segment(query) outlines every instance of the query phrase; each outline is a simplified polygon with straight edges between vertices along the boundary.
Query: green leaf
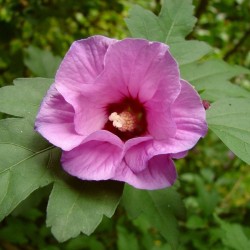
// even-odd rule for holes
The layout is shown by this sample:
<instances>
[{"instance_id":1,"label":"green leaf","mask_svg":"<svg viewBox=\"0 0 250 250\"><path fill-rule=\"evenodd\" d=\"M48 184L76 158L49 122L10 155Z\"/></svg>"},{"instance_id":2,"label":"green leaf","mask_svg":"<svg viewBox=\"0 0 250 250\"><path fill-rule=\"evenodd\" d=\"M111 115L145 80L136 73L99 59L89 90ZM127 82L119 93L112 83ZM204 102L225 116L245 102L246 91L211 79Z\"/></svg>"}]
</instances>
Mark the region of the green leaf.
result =
<instances>
[{"instance_id":1,"label":"green leaf","mask_svg":"<svg viewBox=\"0 0 250 250\"><path fill-rule=\"evenodd\" d=\"M118 238L117 242L118 248L118 250L140 250L138 242L135 234L127 231L125 227L119 226L117 228Z\"/></svg>"},{"instance_id":2,"label":"green leaf","mask_svg":"<svg viewBox=\"0 0 250 250\"><path fill-rule=\"evenodd\" d=\"M6 113L14 116L25 117L30 117L34 118L37 112L40 105L41 101L45 95L49 87L53 83L53 79L39 78L22 78L14 80L14 85L4 87L0 88L0 112Z\"/></svg>"},{"instance_id":3,"label":"green leaf","mask_svg":"<svg viewBox=\"0 0 250 250\"><path fill-rule=\"evenodd\" d=\"M221 60L209 60L202 63L193 63L184 65L180 67L181 73L182 78L187 80L194 85L197 91L205 90L201 93L202 98L207 99L211 101L215 101L225 97L250 97L250 93L242 88L227 81L232 78L241 74L249 74L250 71L245 68L238 66L232 66Z\"/></svg>"},{"instance_id":4,"label":"green leaf","mask_svg":"<svg viewBox=\"0 0 250 250\"><path fill-rule=\"evenodd\" d=\"M13 118L0 120L0 197L0 220L12 212L15 207L22 201L28 197L31 193L40 187L47 185L54 180L53 174L50 168L58 165L59 159L58 151L39 135L34 130L34 119L42 99L53 80L49 79L36 78L32 79L17 79L14 86L7 86L0 89L0 111L12 115L27 118Z\"/></svg>"},{"instance_id":5,"label":"green leaf","mask_svg":"<svg viewBox=\"0 0 250 250\"><path fill-rule=\"evenodd\" d=\"M184 37L192 31L196 19L193 15L193 10L192 1L188 0L164 0L159 16L156 16L155 14L136 5L129 11L129 17L125 19L127 25L133 37L144 38L149 40L162 42L168 44L171 52L179 64L182 65L193 62L201 58L208 53L212 51L212 48L204 42L196 41L186 41Z\"/></svg>"},{"instance_id":6,"label":"green leaf","mask_svg":"<svg viewBox=\"0 0 250 250\"><path fill-rule=\"evenodd\" d=\"M50 196L48 208L48 225L52 227L52 231L58 240L63 241L75 236L82 232L86 234L92 233L102 219L103 215L110 217L112 216L121 197L123 184L116 182L84 182L68 176L62 169L60 165L60 151L50 144L34 131L34 120L41 102L47 90L53 81L52 79L35 78L31 79L17 79L14 86L8 86L0 89L0 111L24 118L12 118L0 120L0 221L9 214L25 199L34 191L39 188L54 182L53 190Z\"/></svg>"},{"instance_id":7,"label":"green leaf","mask_svg":"<svg viewBox=\"0 0 250 250\"><path fill-rule=\"evenodd\" d=\"M207 44L203 42L192 40L188 41L184 41L178 42L171 44L170 49L170 50L172 54L179 64L181 66L185 65L198 60L207 54L212 51L212 48Z\"/></svg>"},{"instance_id":8,"label":"green leaf","mask_svg":"<svg viewBox=\"0 0 250 250\"><path fill-rule=\"evenodd\" d=\"M192 4L192 0L164 0L163 3L161 11L159 15L159 16L161 27L163 31L165 39L165 43L170 44L172 44L178 42L188 35L193 29L196 19L193 15L194 6Z\"/></svg>"},{"instance_id":9,"label":"green leaf","mask_svg":"<svg viewBox=\"0 0 250 250\"><path fill-rule=\"evenodd\" d=\"M218 203L219 199L218 193L213 189L208 191L205 185L205 183L203 179L199 176L195 176L195 183L198 194L197 200L199 204L199 206L206 217L212 215Z\"/></svg>"},{"instance_id":10,"label":"green leaf","mask_svg":"<svg viewBox=\"0 0 250 250\"><path fill-rule=\"evenodd\" d=\"M20 202L28 197L32 192L40 187L47 185L53 181L53 176L50 169L58 160L58 155L57 151L37 134L33 130L33 126L29 121L25 119L12 118L10 119L0 120L0 221L11 212Z\"/></svg>"},{"instance_id":11,"label":"green leaf","mask_svg":"<svg viewBox=\"0 0 250 250\"><path fill-rule=\"evenodd\" d=\"M144 38L149 40L158 41L169 44L182 41L186 35L191 32L195 23L196 18L192 16L194 7L193 8L191 0L164 0L161 11L158 17L151 12L146 10L139 6L135 6L130 10L129 14L129 18L125 19L127 25L133 37Z\"/></svg>"},{"instance_id":12,"label":"green leaf","mask_svg":"<svg viewBox=\"0 0 250 250\"><path fill-rule=\"evenodd\" d=\"M133 37L145 38L146 39L166 43L170 46L170 50L180 66L182 78L189 81L195 86L198 91L205 90L202 94L202 98L214 101L226 97L250 97L250 93L236 85L231 84L228 80L235 76L242 74L249 74L249 70L243 68L238 66L231 66L221 60L210 60L204 63L197 63L197 61L212 50L210 46L203 42L195 41L186 41L185 36L192 31L196 19L193 16L193 10L192 1L182 0L164 0L159 16L157 16L151 12L138 6L134 6L129 13L129 16L126 20L127 25Z\"/></svg>"},{"instance_id":13,"label":"green leaf","mask_svg":"<svg viewBox=\"0 0 250 250\"><path fill-rule=\"evenodd\" d=\"M216 220L220 225L221 227L224 232L224 234L222 238L222 240L225 246L227 246L235 250L249 250L250 248L250 239L247 238L243 230L243 228L241 225L237 224L231 224L224 221L217 217L216 216Z\"/></svg>"},{"instance_id":14,"label":"green leaf","mask_svg":"<svg viewBox=\"0 0 250 250\"><path fill-rule=\"evenodd\" d=\"M139 190L126 186L123 197L123 203L130 217L133 218L137 217L140 213L144 213L145 216L152 225L155 226L171 245L173 249L177 249L179 236L177 222L176 217L183 217L185 213L184 206L177 192L172 188L165 189L161 190L151 191Z\"/></svg>"},{"instance_id":15,"label":"green leaf","mask_svg":"<svg viewBox=\"0 0 250 250\"><path fill-rule=\"evenodd\" d=\"M128 18L125 18L125 21L132 36L136 38L143 38L154 41L164 42L164 36L160 26L158 17L154 15L151 11L146 10L143 8L137 5L134 6L134 7L130 9Z\"/></svg>"},{"instance_id":16,"label":"green leaf","mask_svg":"<svg viewBox=\"0 0 250 250\"><path fill-rule=\"evenodd\" d=\"M225 144L232 151L240 158L247 163L250 164L250 126L249 128L250 120L250 99L244 98L227 98L214 103L207 112L207 119L209 127Z\"/></svg>"},{"instance_id":17,"label":"green leaf","mask_svg":"<svg viewBox=\"0 0 250 250\"><path fill-rule=\"evenodd\" d=\"M204 90L201 94L202 99L208 100L212 102L219 100L223 98L234 97L245 97L250 98L250 92L244 89L239 86L228 81L223 81L223 80L219 82L219 85L216 81L215 84L207 84L206 89L202 89Z\"/></svg>"},{"instance_id":18,"label":"green leaf","mask_svg":"<svg viewBox=\"0 0 250 250\"><path fill-rule=\"evenodd\" d=\"M212 59L202 63L194 63L182 66L181 69L181 74L184 79L186 79L192 83L197 89L201 89L206 87L210 84L219 84L220 82L221 81L228 80L235 76L242 74L249 74L250 72L250 71L245 68L236 65L232 66L221 60Z\"/></svg>"},{"instance_id":19,"label":"green leaf","mask_svg":"<svg viewBox=\"0 0 250 250\"><path fill-rule=\"evenodd\" d=\"M3 241L10 243L19 245L24 245L28 244L30 238L34 238L37 231L36 225L33 223L25 223L20 219L11 217L6 220L6 224L0 228L0 232L1 246ZM0 249L3 250L2 246Z\"/></svg>"},{"instance_id":20,"label":"green leaf","mask_svg":"<svg viewBox=\"0 0 250 250\"><path fill-rule=\"evenodd\" d=\"M82 232L85 234L90 235L101 222L103 215L110 217L113 215L118 204L123 190L123 183L110 181L104 182L84 182L72 177L67 181L62 182L61 180L55 182L52 192L50 196L47 211L47 226L51 226L53 235L61 242L77 236Z\"/></svg>"},{"instance_id":21,"label":"green leaf","mask_svg":"<svg viewBox=\"0 0 250 250\"><path fill-rule=\"evenodd\" d=\"M41 77L54 78L56 71L57 70L62 59L58 56L55 56L49 51L42 50L38 48L33 46L29 46L26 50L26 55L24 61L25 65L37 76Z\"/></svg>"},{"instance_id":22,"label":"green leaf","mask_svg":"<svg viewBox=\"0 0 250 250\"><path fill-rule=\"evenodd\" d=\"M206 225L206 221L204 221L204 219L196 215L191 215L188 219L186 223L187 228L191 229L195 229L204 228Z\"/></svg>"},{"instance_id":23,"label":"green leaf","mask_svg":"<svg viewBox=\"0 0 250 250\"><path fill-rule=\"evenodd\" d=\"M67 242L67 244L64 249L65 250L86 250L84 249L91 250L105 250L105 247L98 237L98 234L96 238L94 235L91 237L83 236L72 239L71 240ZM43 249L46 250L47 250L47 248ZM61 245L59 244L58 244L59 246ZM62 248L58 249L60 250Z\"/></svg>"}]
</instances>

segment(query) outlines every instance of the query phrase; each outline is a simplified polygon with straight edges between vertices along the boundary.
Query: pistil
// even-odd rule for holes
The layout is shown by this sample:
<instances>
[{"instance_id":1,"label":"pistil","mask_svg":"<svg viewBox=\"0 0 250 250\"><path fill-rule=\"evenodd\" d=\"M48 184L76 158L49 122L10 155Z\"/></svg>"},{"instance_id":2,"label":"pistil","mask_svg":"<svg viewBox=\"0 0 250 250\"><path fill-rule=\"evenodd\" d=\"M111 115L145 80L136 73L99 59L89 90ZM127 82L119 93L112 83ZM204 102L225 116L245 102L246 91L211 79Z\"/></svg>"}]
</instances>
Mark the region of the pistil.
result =
<instances>
[{"instance_id":1,"label":"pistil","mask_svg":"<svg viewBox=\"0 0 250 250\"><path fill-rule=\"evenodd\" d=\"M135 130L136 126L136 119L135 115L134 115L128 111L124 111L119 114L116 112L111 113L110 117L109 115L109 120L112 122L113 126L119 130L119 131L124 132L131 132Z\"/></svg>"},{"instance_id":2,"label":"pistil","mask_svg":"<svg viewBox=\"0 0 250 250\"><path fill-rule=\"evenodd\" d=\"M147 133L147 127L146 112L143 105L138 99L129 98L125 98L119 102L107 105L106 110L106 114L108 118L103 128L105 130L109 131L114 134L118 136L122 141L126 141L133 138L141 136Z\"/></svg>"}]
</instances>

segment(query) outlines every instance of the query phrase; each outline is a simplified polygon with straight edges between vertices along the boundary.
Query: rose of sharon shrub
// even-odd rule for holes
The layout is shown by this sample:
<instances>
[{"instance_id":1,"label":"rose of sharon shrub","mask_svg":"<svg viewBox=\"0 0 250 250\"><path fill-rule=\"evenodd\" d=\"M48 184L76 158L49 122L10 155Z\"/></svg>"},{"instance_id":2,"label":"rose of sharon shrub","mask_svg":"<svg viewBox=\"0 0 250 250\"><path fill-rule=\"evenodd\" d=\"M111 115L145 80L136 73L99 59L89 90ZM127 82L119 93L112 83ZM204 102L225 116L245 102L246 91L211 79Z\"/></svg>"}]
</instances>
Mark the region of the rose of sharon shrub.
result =
<instances>
[{"instance_id":1,"label":"rose of sharon shrub","mask_svg":"<svg viewBox=\"0 0 250 250\"><path fill-rule=\"evenodd\" d=\"M100 36L95 36L74 42L62 62L56 74L55 81L48 91L41 105L35 124L36 130L53 144L63 149L61 161L62 166L69 174L84 180L104 180L111 179L125 182L137 188L144 189L158 189L172 185L176 178L176 171L172 158L180 158L185 156L187 151L193 147L199 139L206 134L207 126L205 119L205 111L199 96L192 86L187 82L181 79L177 63L170 53L167 45L157 42L151 42L141 39L125 39L120 41Z\"/></svg>"}]
</instances>

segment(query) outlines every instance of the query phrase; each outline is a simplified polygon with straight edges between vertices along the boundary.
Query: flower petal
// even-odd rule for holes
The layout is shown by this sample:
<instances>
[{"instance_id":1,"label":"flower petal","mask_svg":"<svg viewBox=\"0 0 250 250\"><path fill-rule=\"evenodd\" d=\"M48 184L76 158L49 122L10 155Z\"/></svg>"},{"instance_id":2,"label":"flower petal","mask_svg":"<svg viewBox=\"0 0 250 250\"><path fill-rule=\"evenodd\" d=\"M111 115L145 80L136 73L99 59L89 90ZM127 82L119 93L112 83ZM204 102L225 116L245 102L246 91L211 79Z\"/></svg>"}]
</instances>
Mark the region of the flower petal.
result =
<instances>
[{"instance_id":1,"label":"flower petal","mask_svg":"<svg viewBox=\"0 0 250 250\"><path fill-rule=\"evenodd\" d=\"M180 93L181 87L179 80L175 80L179 83L173 84L174 80L172 83L162 82L160 83L156 92L154 96L149 101L145 103L145 108L147 112L148 131L155 139L159 140L163 140L170 137L174 136L176 132L176 124L172 116L171 109L172 104ZM175 89L173 89L167 85L175 86Z\"/></svg>"},{"instance_id":2,"label":"flower petal","mask_svg":"<svg viewBox=\"0 0 250 250\"><path fill-rule=\"evenodd\" d=\"M74 104L77 100L78 95L81 91L82 87L86 84L93 84L98 75L101 73L104 67L104 58L108 48L111 44L117 41L103 36L97 35L99 36L93 36L89 38L80 40L74 42L65 56L57 72L55 80L58 91L62 94L67 101L74 106Z\"/></svg>"},{"instance_id":3,"label":"flower petal","mask_svg":"<svg viewBox=\"0 0 250 250\"><path fill-rule=\"evenodd\" d=\"M172 107L172 115L177 125L177 131L176 140L188 140L194 146L199 139L199 138L205 136L207 132L206 113L199 95L195 90L187 81L181 80L182 86L181 92L180 94L174 103ZM186 136L183 135L186 134Z\"/></svg>"},{"instance_id":4,"label":"flower petal","mask_svg":"<svg viewBox=\"0 0 250 250\"><path fill-rule=\"evenodd\" d=\"M84 135L88 135L94 132L103 128L108 119L109 114L105 113L107 112L106 108L108 104L112 101L117 102L122 98L118 94L114 95L115 94L102 84L89 84L83 88L80 93L74 106L75 112L75 117L74 122L76 131L80 134Z\"/></svg>"},{"instance_id":5,"label":"flower petal","mask_svg":"<svg viewBox=\"0 0 250 250\"><path fill-rule=\"evenodd\" d=\"M154 151L159 153L166 154L174 154L186 151L192 148L197 142L201 137L204 137L207 131L206 116L205 110L202 104L200 97L193 87L187 82L181 79L181 91L179 95L175 101L172 106L172 116L175 122L177 127L175 135L170 137L163 141L153 140L151 147L150 154L154 154Z\"/></svg>"},{"instance_id":6,"label":"flower petal","mask_svg":"<svg viewBox=\"0 0 250 250\"><path fill-rule=\"evenodd\" d=\"M94 141L109 142L109 143L118 147L122 149L124 148L124 142L117 136L110 132L106 130L100 130L91 134L87 137L84 139L82 143L85 143L93 140Z\"/></svg>"},{"instance_id":7,"label":"flower petal","mask_svg":"<svg viewBox=\"0 0 250 250\"><path fill-rule=\"evenodd\" d=\"M177 98L172 106L172 115L174 120L176 124L176 133L164 140L151 140L143 141L136 145L132 145L126 152L126 161L130 168L135 172L139 171L146 168L147 161L154 156L160 154L170 154L170 157L175 158L181 158L185 156L186 152L190 149L196 144L198 140L206 134L207 130L207 126L205 118L206 115L199 96L197 92L193 88L190 84L184 81L180 81L182 85L181 92Z\"/></svg>"},{"instance_id":8,"label":"flower petal","mask_svg":"<svg viewBox=\"0 0 250 250\"><path fill-rule=\"evenodd\" d=\"M64 170L70 174L84 180L103 180L112 179L115 173L117 166L122 160L122 144L115 140L113 142L112 134L106 131L97 131L91 138L87 139L84 143L70 151L66 152L63 152L61 160ZM113 143L115 144L110 143L110 139Z\"/></svg>"},{"instance_id":9,"label":"flower petal","mask_svg":"<svg viewBox=\"0 0 250 250\"><path fill-rule=\"evenodd\" d=\"M148 141L152 141L152 137L150 136L144 136L146 137L141 137L135 138L128 140L125 144L125 156L124 158L126 163L131 170L135 173L141 172L143 170L147 167L147 164L148 160L153 156L151 156L147 154L147 150L145 146L148 145Z\"/></svg>"},{"instance_id":10,"label":"flower petal","mask_svg":"<svg viewBox=\"0 0 250 250\"><path fill-rule=\"evenodd\" d=\"M64 98L60 95L55 87L55 84L53 84L48 91L42 103L38 114L36 118L35 124L35 128L39 133L53 144L65 150L69 150L80 144L83 139L83 137L76 132L74 126L74 111L71 105L66 102Z\"/></svg>"},{"instance_id":11,"label":"flower petal","mask_svg":"<svg viewBox=\"0 0 250 250\"><path fill-rule=\"evenodd\" d=\"M166 155L157 155L148 161L148 167L142 171L138 173L133 172L127 167L120 168L120 172L116 175L114 179L127 182L129 184L137 188L150 190L159 189L171 186L175 181L177 176L175 167L173 161Z\"/></svg>"},{"instance_id":12,"label":"flower petal","mask_svg":"<svg viewBox=\"0 0 250 250\"><path fill-rule=\"evenodd\" d=\"M86 136L90 134L103 128L108 119L108 115L107 115L104 107L98 102L93 102L90 98L86 97L86 98L83 97L79 103L80 105L75 108L76 111L74 120L76 131L81 134Z\"/></svg>"},{"instance_id":13,"label":"flower petal","mask_svg":"<svg viewBox=\"0 0 250 250\"><path fill-rule=\"evenodd\" d=\"M180 159L186 157L188 153L188 151L185 151L181 152L173 154L169 154L169 157L173 159Z\"/></svg>"},{"instance_id":14,"label":"flower petal","mask_svg":"<svg viewBox=\"0 0 250 250\"><path fill-rule=\"evenodd\" d=\"M152 98L161 82L164 82L166 87L171 92L179 92L179 72L177 64L169 52L168 46L158 42L151 42L141 39L125 39L112 44L107 51L105 59L105 68L103 72L100 76L99 81L106 82L107 86L113 89L114 93L121 93L125 96L130 96L133 98L138 98L142 103Z\"/></svg>"}]
</instances>

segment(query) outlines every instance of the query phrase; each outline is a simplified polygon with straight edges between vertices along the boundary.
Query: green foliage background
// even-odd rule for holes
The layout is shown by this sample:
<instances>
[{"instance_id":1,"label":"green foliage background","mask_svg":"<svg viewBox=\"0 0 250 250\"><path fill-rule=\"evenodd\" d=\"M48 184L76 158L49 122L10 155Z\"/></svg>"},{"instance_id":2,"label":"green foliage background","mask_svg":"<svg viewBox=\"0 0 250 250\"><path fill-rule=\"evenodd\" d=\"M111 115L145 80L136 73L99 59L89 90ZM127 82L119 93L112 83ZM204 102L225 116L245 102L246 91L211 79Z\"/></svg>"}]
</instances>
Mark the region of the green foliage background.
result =
<instances>
[{"instance_id":1,"label":"green foliage background","mask_svg":"<svg viewBox=\"0 0 250 250\"><path fill-rule=\"evenodd\" d=\"M78 1L56 0L0 0L0 86L11 84L14 78L23 77L38 76L37 68L41 69L40 65L34 65L34 61L37 56L46 61L50 61L51 51L56 57L54 66L48 68L44 67L44 77L52 77L61 58L74 40L96 34L102 34L110 37L123 38L129 36L124 19L128 14L129 7L136 3L157 14L160 9L160 1L149 1L115 0L107 1L90 0ZM179 180L175 186L185 203L187 210L186 218L179 218L180 234L180 249L198 249L239 250L250 249L250 174L249 166L240 160L220 142L215 135L209 133L205 140L201 140L186 158L176 161L179 175ZM40 191L36 191L7 218L0 225L0 249L77 249L101 249L135 250L139 249L152 250L166 250L170 249L171 234L175 234L174 227L166 228L168 232L167 242L158 231L157 223L153 219L149 222L143 215L133 220L129 220L133 215L127 214L121 205L112 219L104 219L94 234L89 237L81 236L63 243L58 243L51 234L50 229L45 226L45 217L47 197L51 190L51 186L47 186ZM222 58L231 63L250 68L250 54L249 50L250 38L250 4L248 0L195 0L195 15L198 19L195 29L187 38L207 41L211 46L216 47L213 57ZM234 83L250 90L249 78L243 76L234 78ZM126 196L123 201L123 205L130 201L136 203L138 198ZM159 212L153 205L146 210L151 214ZM172 193L165 193L166 197L170 197Z\"/></svg>"}]
</instances>

